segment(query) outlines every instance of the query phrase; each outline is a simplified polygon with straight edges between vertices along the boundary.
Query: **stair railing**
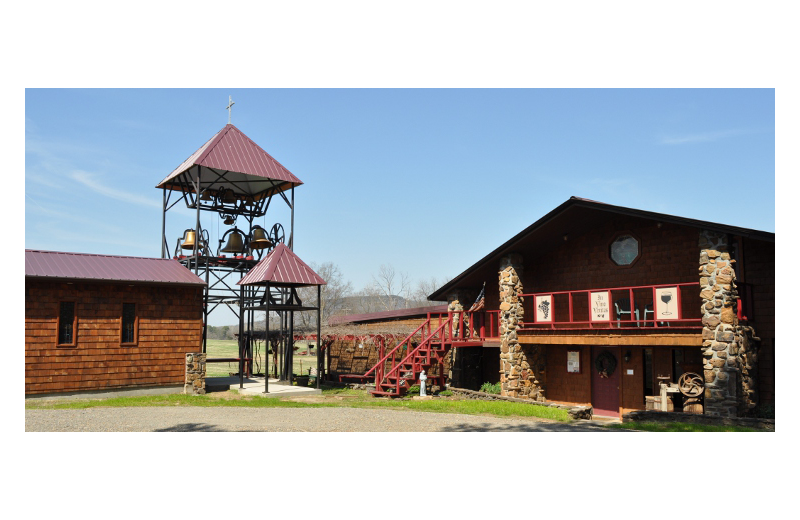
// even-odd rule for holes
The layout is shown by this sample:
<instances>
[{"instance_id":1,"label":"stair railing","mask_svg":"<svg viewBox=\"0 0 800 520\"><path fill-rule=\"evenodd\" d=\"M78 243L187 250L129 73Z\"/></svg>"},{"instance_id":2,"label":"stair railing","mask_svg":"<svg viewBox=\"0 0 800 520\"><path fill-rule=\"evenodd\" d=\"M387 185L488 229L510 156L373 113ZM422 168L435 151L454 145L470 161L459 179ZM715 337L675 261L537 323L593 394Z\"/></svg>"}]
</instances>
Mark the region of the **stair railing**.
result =
<instances>
[{"instance_id":1,"label":"stair railing","mask_svg":"<svg viewBox=\"0 0 800 520\"><path fill-rule=\"evenodd\" d=\"M410 351L408 353L405 357L401 359L399 363L386 373L384 377L379 380L376 378L376 386L381 383L387 378L395 372L399 371L400 367L404 364L410 361L413 367L413 356L424 347L429 347L435 336L441 332L441 340L443 346L447 339L447 328L452 326L452 316L451 316L429 335L423 339L417 347Z\"/></svg>"},{"instance_id":2,"label":"stair railing","mask_svg":"<svg viewBox=\"0 0 800 520\"><path fill-rule=\"evenodd\" d=\"M390 352L386 354L368 371L364 375L365 377L374 371L376 372L376 383L383 380L384 363L390 358L392 359L392 367L390 371L394 370L395 366L395 352L404 345L409 344L410 340L419 332L422 330L422 336L424 340L424 327L431 322L429 318L427 321L422 324L393 348ZM421 340L419 344L423 344Z\"/></svg>"}]
</instances>

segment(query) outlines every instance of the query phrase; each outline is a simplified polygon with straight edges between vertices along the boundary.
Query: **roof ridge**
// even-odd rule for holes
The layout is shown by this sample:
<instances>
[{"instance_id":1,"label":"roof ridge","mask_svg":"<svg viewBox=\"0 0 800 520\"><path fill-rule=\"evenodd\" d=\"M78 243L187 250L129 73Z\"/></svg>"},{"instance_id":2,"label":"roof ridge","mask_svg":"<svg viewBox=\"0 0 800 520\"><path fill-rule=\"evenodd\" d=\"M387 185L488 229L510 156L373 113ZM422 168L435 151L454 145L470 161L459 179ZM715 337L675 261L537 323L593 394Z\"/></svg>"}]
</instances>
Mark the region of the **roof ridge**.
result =
<instances>
[{"instance_id":1,"label":"roof ridge","mask_svg":"<svg viewBox=\"0 0 800 520\"><path fill-rule=\"evenodd\" d=\"M211 152L223 139L225 135L229 132L231 128L236 128L231 123L227 124L210 139L207 143L203 145L206 148L203 151L194 161L195 164L200 164Z\"/></svg>"},{"instance_id":2,"label":"roof ridge","mask_svg":"<svg viewBox=\"0 0 800 520\"><path fill-rule=\"evenodd\" d=\"M25 249L25 252L57 254L84 256L96 256L118 258L125 258L149 260L161 260L174 261L174 258L162 258L138 256L122 255L115 255L100 253L85 253L60 251L33 249Z\"/></svg>"}]
</instances>

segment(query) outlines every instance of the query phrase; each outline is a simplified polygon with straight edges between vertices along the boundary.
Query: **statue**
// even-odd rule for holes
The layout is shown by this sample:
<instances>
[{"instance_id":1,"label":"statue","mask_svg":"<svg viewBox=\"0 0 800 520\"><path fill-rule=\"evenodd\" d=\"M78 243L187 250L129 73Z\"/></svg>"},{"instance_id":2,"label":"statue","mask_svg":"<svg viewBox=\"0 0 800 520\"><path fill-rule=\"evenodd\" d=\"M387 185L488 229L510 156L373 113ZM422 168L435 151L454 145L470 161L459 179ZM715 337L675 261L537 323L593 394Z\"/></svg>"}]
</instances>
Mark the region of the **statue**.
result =
<instances>
[{"instance_id":1,"label":"statue","mask_svg":"<svg viewBox=\"0 0 800 520\"><path fill-rule=\"evenodd\" d=\"M423 369L420 374L419 378L420 382L420 396L426 396L426 384L427 376L425 373L424 369Z\"/></svg>"}]
</instances>

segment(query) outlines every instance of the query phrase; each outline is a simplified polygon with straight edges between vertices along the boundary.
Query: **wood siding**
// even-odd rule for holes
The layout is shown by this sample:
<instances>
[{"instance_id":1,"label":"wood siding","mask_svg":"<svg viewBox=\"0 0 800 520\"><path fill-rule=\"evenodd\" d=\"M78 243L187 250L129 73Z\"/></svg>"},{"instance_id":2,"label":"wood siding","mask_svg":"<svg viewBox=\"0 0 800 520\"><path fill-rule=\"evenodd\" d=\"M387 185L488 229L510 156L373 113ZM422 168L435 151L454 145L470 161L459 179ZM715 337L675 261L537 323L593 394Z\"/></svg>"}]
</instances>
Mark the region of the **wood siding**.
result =
<instances>
[{"instance_id":1,"label":"wood siding","mask_svg":"<svg viewBox=\"0 0 800 520\"><path fill-rule=\"evenodd\" d=\"M752 319L752 325L761 341L758 355L759 373L759 399L762 404L774 404L775 400L775 243L744 239L743 247L744 282L752 286L753 296L753 310L748 318Z\"/></svg>"},{"instance_id":2,"label":"wood siding","mask_svg":"<svg viewBox=\"0 0 800 520\"><path fill-rule=\"evenodd\" d=\"M196 287L77 283L52 283L26 280L25 361L25 394L41 394L142 386L183 384L185 376L185 353L200 352L202 336L202 288ZM77 301L77 335L75 347L56 347L57 335L56 325L60 301ZM138 341L136 346L120 346L122 303L135 303L138 320Z\"/></svg>"}]
</instances>

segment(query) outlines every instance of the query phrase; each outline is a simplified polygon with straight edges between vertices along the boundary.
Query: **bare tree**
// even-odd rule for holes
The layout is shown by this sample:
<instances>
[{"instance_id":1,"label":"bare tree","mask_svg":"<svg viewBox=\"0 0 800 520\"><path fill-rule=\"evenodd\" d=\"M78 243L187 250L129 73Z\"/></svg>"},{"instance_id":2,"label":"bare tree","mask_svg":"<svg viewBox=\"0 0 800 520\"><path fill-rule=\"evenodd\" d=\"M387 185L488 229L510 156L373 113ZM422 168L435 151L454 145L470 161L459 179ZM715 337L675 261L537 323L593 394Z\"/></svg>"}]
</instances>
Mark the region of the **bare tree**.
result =
<instances>
[{"instance_id":1,"label":"bare tree","mask_svg":"<svg viewBox=\"0 0 800 520\"><path fill-rule=\"evenodd\" d=\"M426 298L437 289L448 282L448 278L440 282L434 277L430 277L428 280L423 279L418 281L414 290L411 294L412 305L415 307L432 306L438 305L447 302L437 301L431 301Z\"/></svg>"},{"instance_id":2,"label":"bare tree","mask_svg":"<svg viewBox=\"0 0 800 520\"><path fill-rule=\"evenodd\" d=\"M351 282L344 280L344 276L338 266L330 261L319 265L312 263L308 264L314 271L328 283L321 288L322 301L320 305L321 324L326 324L331 316L344 313L347 298L354 292ZM305 306L317 306L317 286L298 289L298 293ZM299 325L304 328L316 328L316 312L308 312L295 313L295 319L299 321Z\"/></svg>"},{"instance_id":3,"label":"bare tree","mask_svg":"<svg viewBox=\"0 0 800 520\"><path fill-rule=\"evenodd\" d=\"M397 272L391 264L381 264L377 275L373 274L371 287L374 291L382 310L392 310L403 307L407 307L407 303L410 296L411 283L407 273Z\"/></svg>"}]
</instances>

